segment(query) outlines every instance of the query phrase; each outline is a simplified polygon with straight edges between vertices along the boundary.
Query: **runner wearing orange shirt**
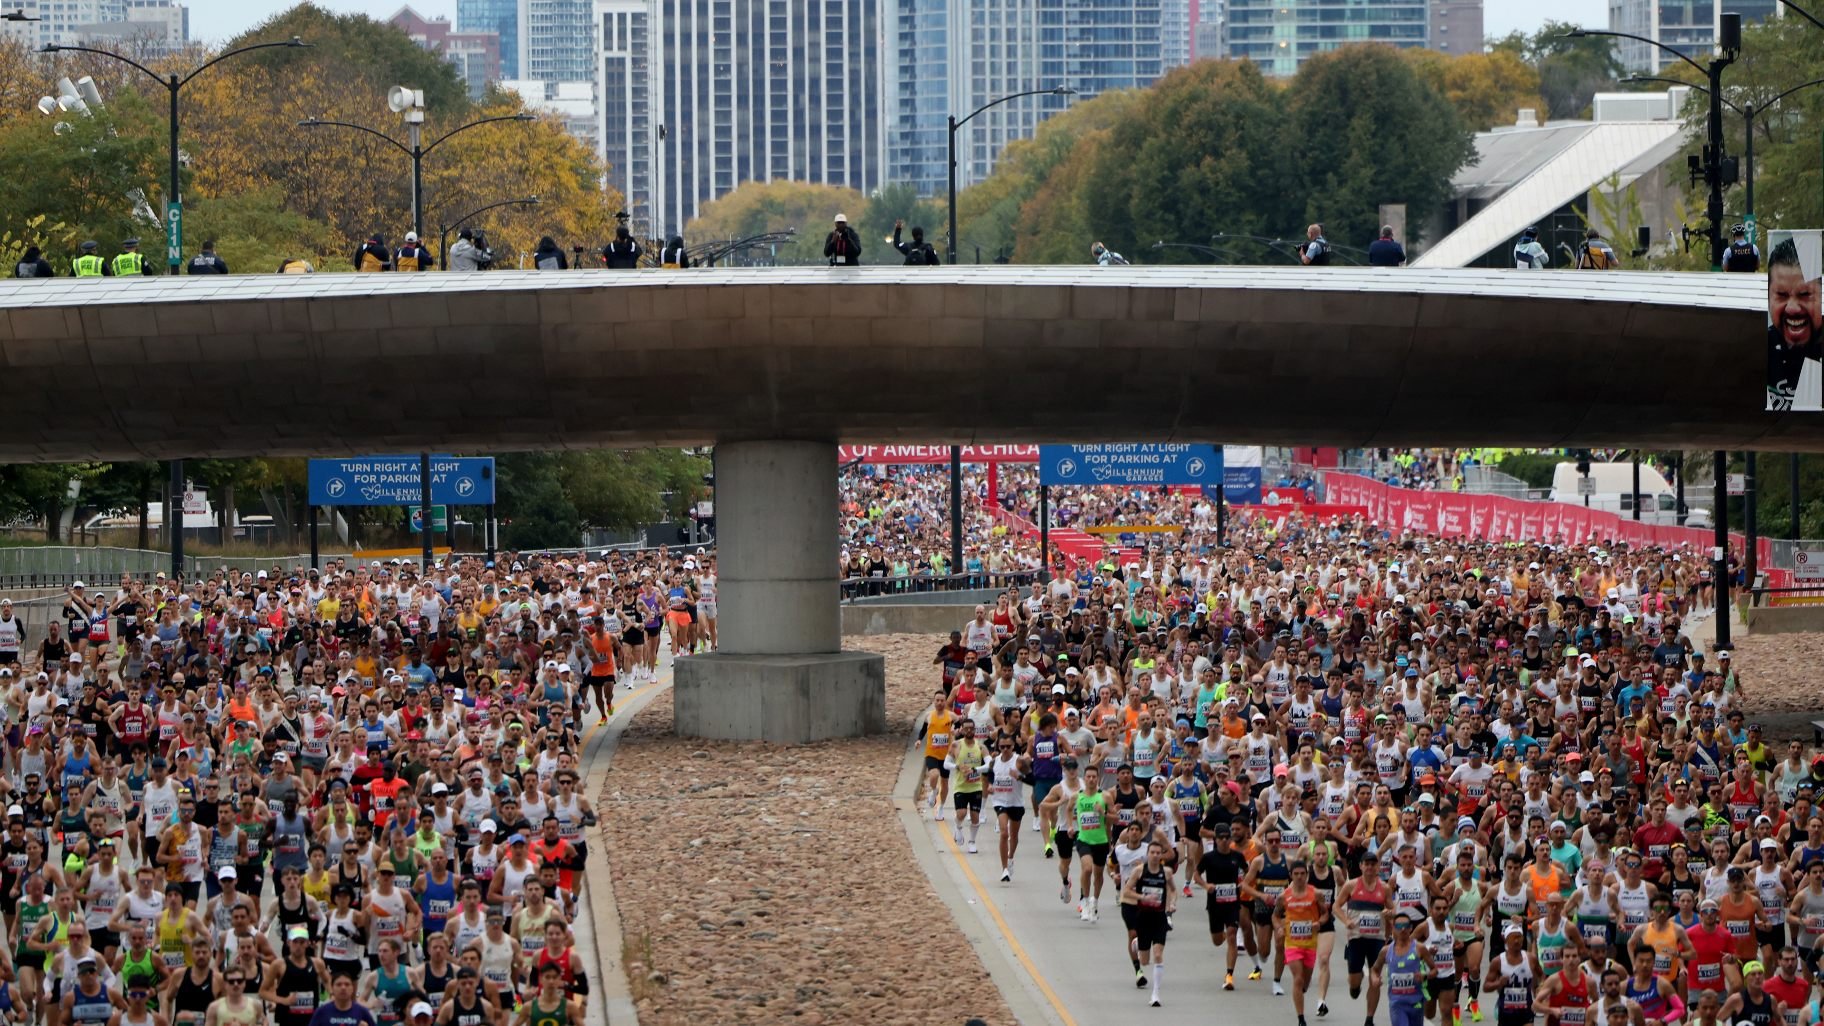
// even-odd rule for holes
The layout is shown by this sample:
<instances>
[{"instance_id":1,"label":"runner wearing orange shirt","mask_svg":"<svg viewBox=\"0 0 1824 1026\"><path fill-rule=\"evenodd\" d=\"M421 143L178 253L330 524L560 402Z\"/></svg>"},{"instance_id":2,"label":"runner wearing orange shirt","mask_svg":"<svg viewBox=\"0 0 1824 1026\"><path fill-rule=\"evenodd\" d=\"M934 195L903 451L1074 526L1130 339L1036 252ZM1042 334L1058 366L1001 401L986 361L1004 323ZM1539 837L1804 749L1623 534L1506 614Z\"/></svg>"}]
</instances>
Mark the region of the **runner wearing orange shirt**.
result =
<instances>
[{"instance_id":1,"label":"runner wearing orange shirt","mask_svg":"<svg viewBox=\"0 0 1824 1026\"><path fill-rule=\"evenodd\" d=\"M1310 886L1309 865L1302 861L1294 861L1290 867L1291 884L1278 896L1273 913L1275 928L1282 933L1282 949L1285 962L1292 968L1294 980L1291 995L1300 1026L1305 1026L1305 997L1317 961L1318 927L1328 911L1324 898Z\"/></svg>"}]
</instances>

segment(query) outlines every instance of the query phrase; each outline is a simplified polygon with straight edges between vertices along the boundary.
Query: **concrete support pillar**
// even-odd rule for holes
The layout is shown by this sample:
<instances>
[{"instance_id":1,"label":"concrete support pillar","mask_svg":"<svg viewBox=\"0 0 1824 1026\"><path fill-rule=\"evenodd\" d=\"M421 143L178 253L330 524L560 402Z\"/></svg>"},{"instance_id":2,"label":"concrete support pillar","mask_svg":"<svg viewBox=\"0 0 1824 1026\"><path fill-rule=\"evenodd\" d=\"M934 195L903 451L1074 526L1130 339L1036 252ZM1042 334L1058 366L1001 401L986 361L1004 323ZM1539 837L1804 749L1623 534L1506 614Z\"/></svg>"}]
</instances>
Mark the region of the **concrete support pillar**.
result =
<instances>
[{"instance_id":1,"label":"concrete support pillar","mask_svg":"<svg viewBox=\"0 0 1824 1026\"><path fill-rule=\"evenodd\" d=\"M761 440L718 445L715 451L719 652L679 659L674 683L677 732L690 736L797 743L885 730L884 659L875 655L842 652L838 579L837 447L832 443Z\"/></svg>"}]
</instances>

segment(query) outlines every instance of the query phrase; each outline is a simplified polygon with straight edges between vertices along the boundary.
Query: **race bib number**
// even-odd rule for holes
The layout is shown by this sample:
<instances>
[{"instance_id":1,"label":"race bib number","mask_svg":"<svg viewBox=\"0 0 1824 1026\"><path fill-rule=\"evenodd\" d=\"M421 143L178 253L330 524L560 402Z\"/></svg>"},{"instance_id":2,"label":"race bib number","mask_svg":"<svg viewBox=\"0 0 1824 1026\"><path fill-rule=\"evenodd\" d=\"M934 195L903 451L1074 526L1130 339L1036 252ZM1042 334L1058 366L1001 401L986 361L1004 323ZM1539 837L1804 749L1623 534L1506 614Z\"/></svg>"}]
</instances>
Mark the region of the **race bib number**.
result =
<instances>
[{"instance_id":1,"label":"race bib number","mask_svg":"<svg viewBox=\"0 0 1824 1026\"><path fill-rule=\"evenodd\" d=\"M1302 940L1313 937L1316 924L1309 921L1298 920L1289 923L1289 936L1294 939Z\"/></svg>"},{"instance_id":2,"label":"race bib number","mask_svg":"<svg viewBox=\"0 0 1824 1026\"><path fill-rule=\"evenodd\" d=\"M1213 899L1221 903L1232 903L1238 901L1238 888L1236 884L1226 884L1217 884L1212 887L1210 892Z\"/></svg>"}]
</instances>

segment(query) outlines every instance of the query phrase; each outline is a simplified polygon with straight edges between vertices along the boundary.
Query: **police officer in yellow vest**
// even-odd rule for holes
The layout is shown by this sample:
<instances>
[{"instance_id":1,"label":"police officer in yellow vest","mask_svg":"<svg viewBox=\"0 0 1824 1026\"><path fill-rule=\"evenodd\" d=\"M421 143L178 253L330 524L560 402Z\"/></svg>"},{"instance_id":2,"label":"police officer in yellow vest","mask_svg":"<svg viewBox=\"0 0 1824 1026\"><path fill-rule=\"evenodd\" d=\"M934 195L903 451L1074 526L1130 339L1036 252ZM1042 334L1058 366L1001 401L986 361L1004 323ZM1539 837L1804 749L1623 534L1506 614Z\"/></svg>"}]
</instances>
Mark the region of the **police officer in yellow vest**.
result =
<instances>
[{"instance_id":1,"label":"police officer in yellow vest","mask_svg":"<svg viewBox=\"0 0 1824 1026\"><path fill-rule=\"evenodd\" d=\"M123 251L112 260L106 273L118 277L148 275L153 273L142 254L138 252L139 241L136 237L123 240L122 247Z\"/></svg>"},{"instance_id":2,"label":"police officer in yellow vest","mask_svg":"<svg viewBox=\"0 0 1824 1026\"><path fill-rule=\"evenodd\" d=\"M106 261L97 254L98 244L92 240L80 243L80 254L72 263L74 276L79 278L90 277L103 277L106 273Z\"/></svg>"}]
</instances>

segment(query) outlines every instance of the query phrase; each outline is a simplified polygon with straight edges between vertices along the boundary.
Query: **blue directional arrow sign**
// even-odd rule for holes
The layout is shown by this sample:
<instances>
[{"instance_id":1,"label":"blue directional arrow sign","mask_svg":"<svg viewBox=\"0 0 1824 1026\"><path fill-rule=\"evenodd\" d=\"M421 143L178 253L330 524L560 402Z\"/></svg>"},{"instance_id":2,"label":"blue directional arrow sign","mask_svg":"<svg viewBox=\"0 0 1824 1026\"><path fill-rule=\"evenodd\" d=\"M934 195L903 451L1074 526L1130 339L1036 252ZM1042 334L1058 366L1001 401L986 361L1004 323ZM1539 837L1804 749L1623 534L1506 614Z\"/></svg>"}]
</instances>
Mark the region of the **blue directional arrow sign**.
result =
<instances>
[{"instance_id":1,"label":"blue directional arrow sign","mask_svg":"<svg viewBox=\"0 0 1824 1026\"><path fill-rule=\"evenodd\" d=\"M421 467L418 455L399 455L310 460L308 466L308 500L314 505L356 506L419 505L421 497ZM432 503L447 505L487 505L495 502L494 458L434 456L430 460Z\"/></svg>"}]
</instances>

